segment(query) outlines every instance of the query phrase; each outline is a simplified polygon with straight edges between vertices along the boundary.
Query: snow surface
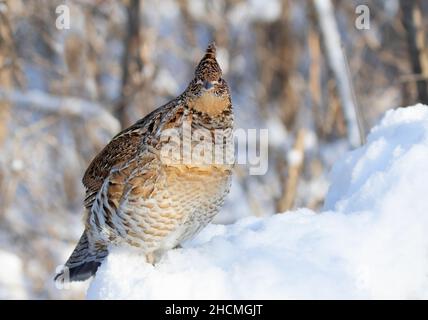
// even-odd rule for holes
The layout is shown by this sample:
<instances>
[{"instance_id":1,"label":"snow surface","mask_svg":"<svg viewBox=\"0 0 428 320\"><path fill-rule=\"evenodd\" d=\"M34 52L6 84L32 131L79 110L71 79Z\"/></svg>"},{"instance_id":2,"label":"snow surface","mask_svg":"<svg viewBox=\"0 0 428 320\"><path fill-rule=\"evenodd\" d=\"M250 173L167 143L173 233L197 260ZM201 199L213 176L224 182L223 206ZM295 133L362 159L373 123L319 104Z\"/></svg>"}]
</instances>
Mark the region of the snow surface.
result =
<instances>
[{"instance_id":1,"label":"snow surface","mask_svg":"<svg viewBox=\"0 0 428 320\"><path fill-rule=\"evenodd\" d=\"M367 144L347 154L333 166L331 177L331 183L325 204L324 212L316 213L306 208L265 218L248 217L230 225L210 225L193 240L185 244L183 248L169 251L157 266L148 265L142 256L128 248L114 248L107 260L100 268L87 293L88 299L200 299L217 298L221 299L354 298L428 298L428 208L427 193L428 171L428 106L419 105L412 107L388 111L380 123L369 134Z\"/></svg>"},{"instance_id":2,"label":"snow surface","mask_svg":"<svg viewBox=\"0 0 428 320\"><path fill-rule=\"evenodd\" d=\"M22 260L18 256L11 252L3 250L0 250L0 262L1 266L0 279L0 299L26 299L27 295L25 291L25 283L24 279L22 275L23 265Z\"/></svg>"}]
</instances>

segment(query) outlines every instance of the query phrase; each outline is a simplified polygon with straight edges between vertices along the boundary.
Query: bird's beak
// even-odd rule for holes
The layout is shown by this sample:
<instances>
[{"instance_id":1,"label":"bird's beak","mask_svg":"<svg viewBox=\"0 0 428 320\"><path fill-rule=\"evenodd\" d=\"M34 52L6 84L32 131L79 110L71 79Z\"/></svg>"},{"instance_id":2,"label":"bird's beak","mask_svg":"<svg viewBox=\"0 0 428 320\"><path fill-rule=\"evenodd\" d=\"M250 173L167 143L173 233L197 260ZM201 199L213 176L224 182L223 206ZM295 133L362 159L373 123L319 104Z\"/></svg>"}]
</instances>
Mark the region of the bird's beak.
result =
<instances>
[{"instance_id":1,"label":"bird's beak","mask_svg":"<svg viewBox=\"0 0 428 320\"><path fill-rule=\"evenodd\" d=\"M215 86L211 83L213 82L208 81L204 81L203 86L205 90L210 90Z\"/></svg>"}]
</instances>

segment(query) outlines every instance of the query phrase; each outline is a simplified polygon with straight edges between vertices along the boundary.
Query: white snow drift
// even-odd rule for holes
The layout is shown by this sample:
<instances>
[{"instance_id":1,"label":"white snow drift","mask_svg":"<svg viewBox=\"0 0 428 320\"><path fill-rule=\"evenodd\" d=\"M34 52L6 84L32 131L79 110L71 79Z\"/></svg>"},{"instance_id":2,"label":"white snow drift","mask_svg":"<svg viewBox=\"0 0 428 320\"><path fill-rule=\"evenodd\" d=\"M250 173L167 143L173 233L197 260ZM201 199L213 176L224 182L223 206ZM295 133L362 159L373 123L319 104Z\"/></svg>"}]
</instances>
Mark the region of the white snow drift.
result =
<instances>
[{"instance_id":1,"label":"white snow drift","mask_svg":"<svg viewBox=\"0 0 428 320\"><path fill-rule=\"evenodd\" d=\"M205 299L209 298L238 299L336 298L428 298L428 106L419 105L388 112L378 126L371 131L366 145L349 153L333 167L330 187L325 206L325 212L317 213L304 209L264 218L245 218L232 225L210 225L196 238L182 248L168 252L159 264L154 267L146 263L142 256L126 248L114 249L99 270L88 291L87 297L91 299L115 299L119 298L138 299Z\"/></svg>"}]
</instances>

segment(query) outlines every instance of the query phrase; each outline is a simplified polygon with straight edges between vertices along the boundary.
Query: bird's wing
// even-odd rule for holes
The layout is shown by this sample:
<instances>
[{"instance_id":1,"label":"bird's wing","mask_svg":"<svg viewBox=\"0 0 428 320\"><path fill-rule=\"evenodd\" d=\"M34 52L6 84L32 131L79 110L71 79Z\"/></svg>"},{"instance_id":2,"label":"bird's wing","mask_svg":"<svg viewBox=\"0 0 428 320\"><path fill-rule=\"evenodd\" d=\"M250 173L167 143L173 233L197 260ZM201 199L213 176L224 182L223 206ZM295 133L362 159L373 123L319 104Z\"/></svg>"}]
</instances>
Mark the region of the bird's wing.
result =
<instances>
[{"instance_id":1,"label":"bird's wing","mask_svg":"<svg viewBox=\"0 0 428 320\"><path fill-rule=\"evenodd\" d=\"M87 209L91 209L96 196L106 179L114 168L118 168L123 165L138 157L138 155L144 153L145 146L144 145L145 140L157 132L162 119L171 109L172 104L170 103L158 109L157 109L130 127L117 134L91 162L84 175L82 181L86 189L86 195L84 203Z\"/></svg>"},{"instance_id":2,"label":"bird's wing","mask_svg":"<svg viewBox=\"0 0 428 320\"><path fill-rule=\"evenodd\" d=\"M137 155L139 147L144 135L141 130L135 130L131 131L127 130L122 132L110 141L98 155L91 162L84 175L82 182L86 188L85 207L89 209L92 205L96 195L100 189L104 181L110 173L111 169L125 163Z\"/></svg>"}]
</instances>

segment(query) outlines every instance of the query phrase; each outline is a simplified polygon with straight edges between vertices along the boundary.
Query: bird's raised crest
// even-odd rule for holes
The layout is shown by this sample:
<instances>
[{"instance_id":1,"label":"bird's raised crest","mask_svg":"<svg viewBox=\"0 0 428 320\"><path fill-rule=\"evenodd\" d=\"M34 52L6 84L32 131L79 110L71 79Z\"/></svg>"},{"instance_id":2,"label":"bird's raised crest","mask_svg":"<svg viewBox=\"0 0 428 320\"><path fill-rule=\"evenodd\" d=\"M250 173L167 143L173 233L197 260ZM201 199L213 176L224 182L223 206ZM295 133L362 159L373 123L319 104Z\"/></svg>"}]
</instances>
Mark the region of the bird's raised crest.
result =
<instances>
[{"instance_id":1,"label":"bird's raised crest","mask_svg":"<svg viewBox=\"0 0 428 320\"><path fill-rule=\"evenodd\" d=\"M214 41L212 41L208 46L206 50L204 58L206 57L207 58L216 59L216 46Z\"/></svg>"},{"instance_id":2,"label":"bird's raised crest","mask_svg":"<svg viewBox=\"0 0 428 320\"><path fill-rule=\"evenodd\" d=\"M195 76L200 79L206 80L210 80L210 81L219 79L222 75L222 71L216 59L216 46L214 42L211 42L208 46L206 50L204 55L200 61L195 71Z\"/></svg>"}]
</instances>

